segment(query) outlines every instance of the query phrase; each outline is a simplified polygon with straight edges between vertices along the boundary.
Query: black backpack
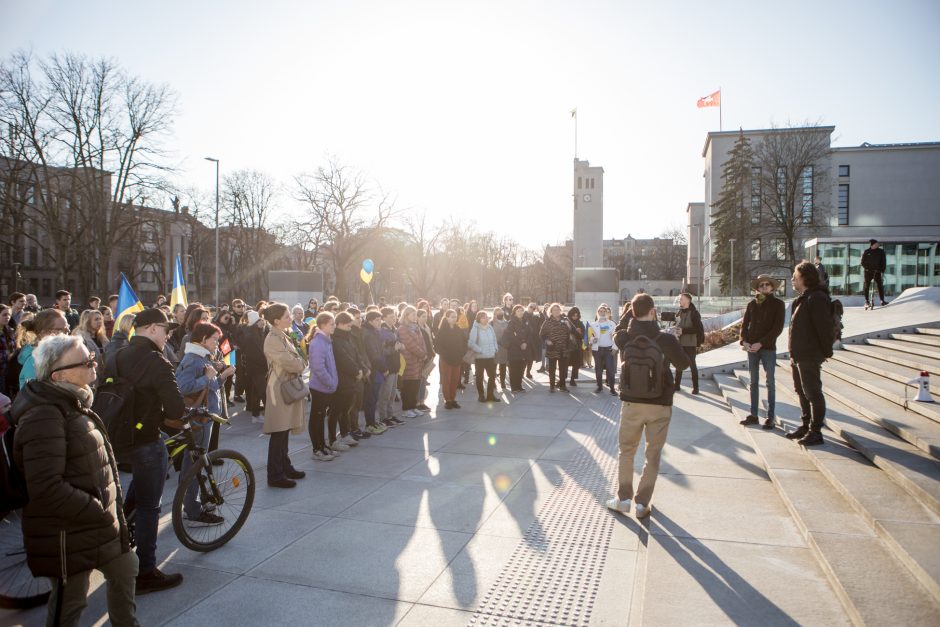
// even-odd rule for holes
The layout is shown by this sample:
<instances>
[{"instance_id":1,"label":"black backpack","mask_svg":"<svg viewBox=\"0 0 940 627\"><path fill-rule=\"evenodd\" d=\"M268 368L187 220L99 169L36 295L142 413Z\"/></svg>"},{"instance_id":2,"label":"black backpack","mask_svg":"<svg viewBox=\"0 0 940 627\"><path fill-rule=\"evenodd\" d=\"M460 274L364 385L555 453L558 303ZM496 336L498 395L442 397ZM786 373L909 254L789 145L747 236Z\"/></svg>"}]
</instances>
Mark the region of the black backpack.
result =
<instances>
[{"instance_id":1,"label":"black backpack","mask_svg":"<svg viewBox=\"0 0 940 627\"><path fill-rule=\"evenodd\" d=\"M646 336L640 335L627 342L622 349L621 386L621 392L625 397L640 399L657 399L663 394L664 386L664 378L666 366L663 352L656 341Z\"/></svg>"},{"instance_id":2,"label":"black backpack","mask_svg":"<svg viewBox=\"0 0 940 627\"><path fill-rule=\"evenodd\" d=\"M11 425L0 436L0 476L0 504L0 517L10 511L23 507L29 501L25 477L13 460L13 452L15 427Z\"/></svg>"},{"instance_id":3,"label":"black backpack","mask_svg":"<svg viewBox=\"0 0 940 627\"><path fill-rule=\"evenodd\" d=\"M108 361L105 380L97 387L92 409L101 419L106 428L108 437L116 458L121 462L132 449L135 429L134 404L134 381L120 376L117 366L117 355L127 347L121 347Z\"/></svg>"}]
</instances>

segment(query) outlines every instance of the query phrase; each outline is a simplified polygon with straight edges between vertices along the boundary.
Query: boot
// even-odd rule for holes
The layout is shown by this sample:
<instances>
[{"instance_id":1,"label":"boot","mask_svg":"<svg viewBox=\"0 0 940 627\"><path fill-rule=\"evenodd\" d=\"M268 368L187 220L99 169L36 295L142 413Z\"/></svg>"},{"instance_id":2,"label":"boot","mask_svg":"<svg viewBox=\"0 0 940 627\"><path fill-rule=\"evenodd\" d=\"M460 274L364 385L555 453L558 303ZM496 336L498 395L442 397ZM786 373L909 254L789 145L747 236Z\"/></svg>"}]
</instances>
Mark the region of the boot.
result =
<instances>
[{"instance_id":1,"label":"boot","mask_svg":"<svg viewBox=\"0 0 940 627\"><path fill-rule=\"evenodd\" d=\"M797 442L802 446L807 446L820 445L824 444L824 439L819 431L811 431Z\"/></svg>"},{"instance_id":2,"label":"boot","mask_svg":"<svg viewBox=\"0 0 940 627\"><path fill-rule=\"evenodd\" d=\"M802 438L808 434L810 429L805 424L798 428L794 431L786 434L785 437L791 440L798 440Z\"/></svg>"}]
</instances>

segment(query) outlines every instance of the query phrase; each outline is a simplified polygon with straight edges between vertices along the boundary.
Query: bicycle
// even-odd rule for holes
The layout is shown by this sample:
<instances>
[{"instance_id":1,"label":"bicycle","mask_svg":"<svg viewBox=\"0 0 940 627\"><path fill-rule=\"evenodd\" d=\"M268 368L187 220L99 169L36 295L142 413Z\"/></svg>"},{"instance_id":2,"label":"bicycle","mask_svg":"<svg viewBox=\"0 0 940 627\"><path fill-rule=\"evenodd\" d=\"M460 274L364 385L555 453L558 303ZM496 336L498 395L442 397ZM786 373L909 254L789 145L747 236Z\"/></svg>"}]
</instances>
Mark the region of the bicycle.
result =
<instances>
[{"instance_id":1,"label":"bicycle","mask_svg":"<svg viewBox=\"0 0 940 627\"><path fill-rule=\"evenodd\" d=\"M226 418L210 413L203 407L189 409L180 421L180 431L164 440L171 460L187 451L193 464L181 479L175 492L171 516L175 535L183 546L196 552L209 552L222 546L232 539L245 523L252 507L256 485L253 468L245 456L237 451L224 449L208 452L194 441L192 421L195 417L205 419L206 424L201 428L209 428L209 420L225 426L230 424ZM221 518L222 522L197 526L191 521L186 520L183 512L187 492L192 485L197 491L197 499L203 510ZM133 544L136 513L133 504L125 503L125 512Z\"/></svg>"}]
</instances>

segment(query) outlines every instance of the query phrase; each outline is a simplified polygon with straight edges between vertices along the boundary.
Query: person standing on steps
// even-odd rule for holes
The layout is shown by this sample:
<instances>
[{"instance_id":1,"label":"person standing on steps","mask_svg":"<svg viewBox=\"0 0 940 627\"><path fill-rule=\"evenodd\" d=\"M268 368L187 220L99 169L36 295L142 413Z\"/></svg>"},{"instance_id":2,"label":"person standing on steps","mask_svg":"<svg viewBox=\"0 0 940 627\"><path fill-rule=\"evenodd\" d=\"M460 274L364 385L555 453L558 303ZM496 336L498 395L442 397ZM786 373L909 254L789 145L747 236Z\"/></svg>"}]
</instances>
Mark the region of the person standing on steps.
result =
<instances>
[{"instance_id":1,"label":"person standing on steps","mask_svg":"<svg viewBox=\"0 0 940 627\"><path fill-rule=\"evenodd\" d=\"M822 258L817 254L814 259L814 264L820 277L820 284L827 289L829 289L829 276L823 263L822 262Z\"/></svg>"},{"instance_id":2,"label":"person standing on steps","mask_svg":"<svg viewBox=\"0 0 940 627\"><path fill-rule=\"evenodd\" d=\"M819 277L814 265L806 260L796 266L792 278L793 289L801 294L793 303L789 334L789 347L794 388L800 400L802 426L785 436L789 439L797 439L802 446L816 445L824 443L821 430L824 425L826 406L821 383L821 366L825 359L832 357L832 348L834 331L831 312L831 301L828 291L819 284Z\"/></svg>"},{"instance_id":3,"label":"person standing on steps","mask_svg":"<svg viewBox=\"0 0 940 627\"><path fill-rule=\"evenodd\" d=\"M692 394L699 395L698 374L696 359L697 347L704 343L704 329L699 312L693 302L691 294L687 293L681 293L679 299L679 310L676 314L676 324L680 344L687 356L690 365L692 384ZM679 393L683 370L676 370L675 391Z\"/></svg>"},{"instance_id":4,"label":"person standing on steps","mask_svg":"<svg viewBox=\"0 0 940 627\"><path fill-rule=\"evenodd\" d=\"M752 290L756 292L754 299L748 303L742 323L740 342L743 350L747 351L750 383L750 412L746 419L739 422L743 425L759 425L759 370L762 365L765 374L768 404L767 416L762 428L766 430L774 429L775 422L775 391L776 339L783 330L785 314L785 303L774 295L780 283L766 274L761 274L751 282Z\"/></svg>"},{"instance_id":5,"label":"person standing on steps","mask_svg":"<svg viewBox=\"0 0 940 627\"><path fill-rule=\"evenodd\" d=\"M617 494L605 503L608 508L621 513L629 513L634 500L637 519L650 515L652 495L658 475L661 455L671 419L674 389L669 363L679 371L690 366L686 355L675 336L659 331L654 302L651 296L644 293L635 295L631 302L633 317L627 329L618 331L615 340L623 358L620 397L622 401L619 431L619 482ZM637 448L645 430L646 458L636 493L633 488L634 459Z\"/></svg>"},{"instance_id":6,"label":"person standing on steps","mask_svg":"<svg viewBox=\"0 0 940 627\"><path fill-rule=\"evenodd\" d=\"M866 307L871 307L870 296L870 285L873 279L878 289L881 307L885 305L883 277L886 267L886 256L884 251L879 245L878 240L874 239L870 239L870 247L864 251L861 257L861 265L864 271L864 291Z\"/></svg>"}]
</instances>

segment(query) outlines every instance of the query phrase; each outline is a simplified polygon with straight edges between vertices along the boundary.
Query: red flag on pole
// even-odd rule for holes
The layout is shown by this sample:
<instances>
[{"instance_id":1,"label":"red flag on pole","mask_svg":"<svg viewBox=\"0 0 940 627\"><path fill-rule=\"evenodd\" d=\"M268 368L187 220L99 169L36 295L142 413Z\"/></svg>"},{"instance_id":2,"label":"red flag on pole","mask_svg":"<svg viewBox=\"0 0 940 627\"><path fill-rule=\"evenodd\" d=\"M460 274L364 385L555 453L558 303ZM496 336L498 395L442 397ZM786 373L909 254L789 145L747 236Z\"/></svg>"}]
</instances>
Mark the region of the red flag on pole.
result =
<instances>
[{"instance_id":1,"label":"red flag on pole","mask_svg":"<svg viewBox=\"0 0 940 627\"><path fill-rule=\"evenodd\" d=\"M721 106L721 93L720 88L719 90L707 96L700 98L697 102L697 107L699 108Z\"/></svg>"}]
</instances>

